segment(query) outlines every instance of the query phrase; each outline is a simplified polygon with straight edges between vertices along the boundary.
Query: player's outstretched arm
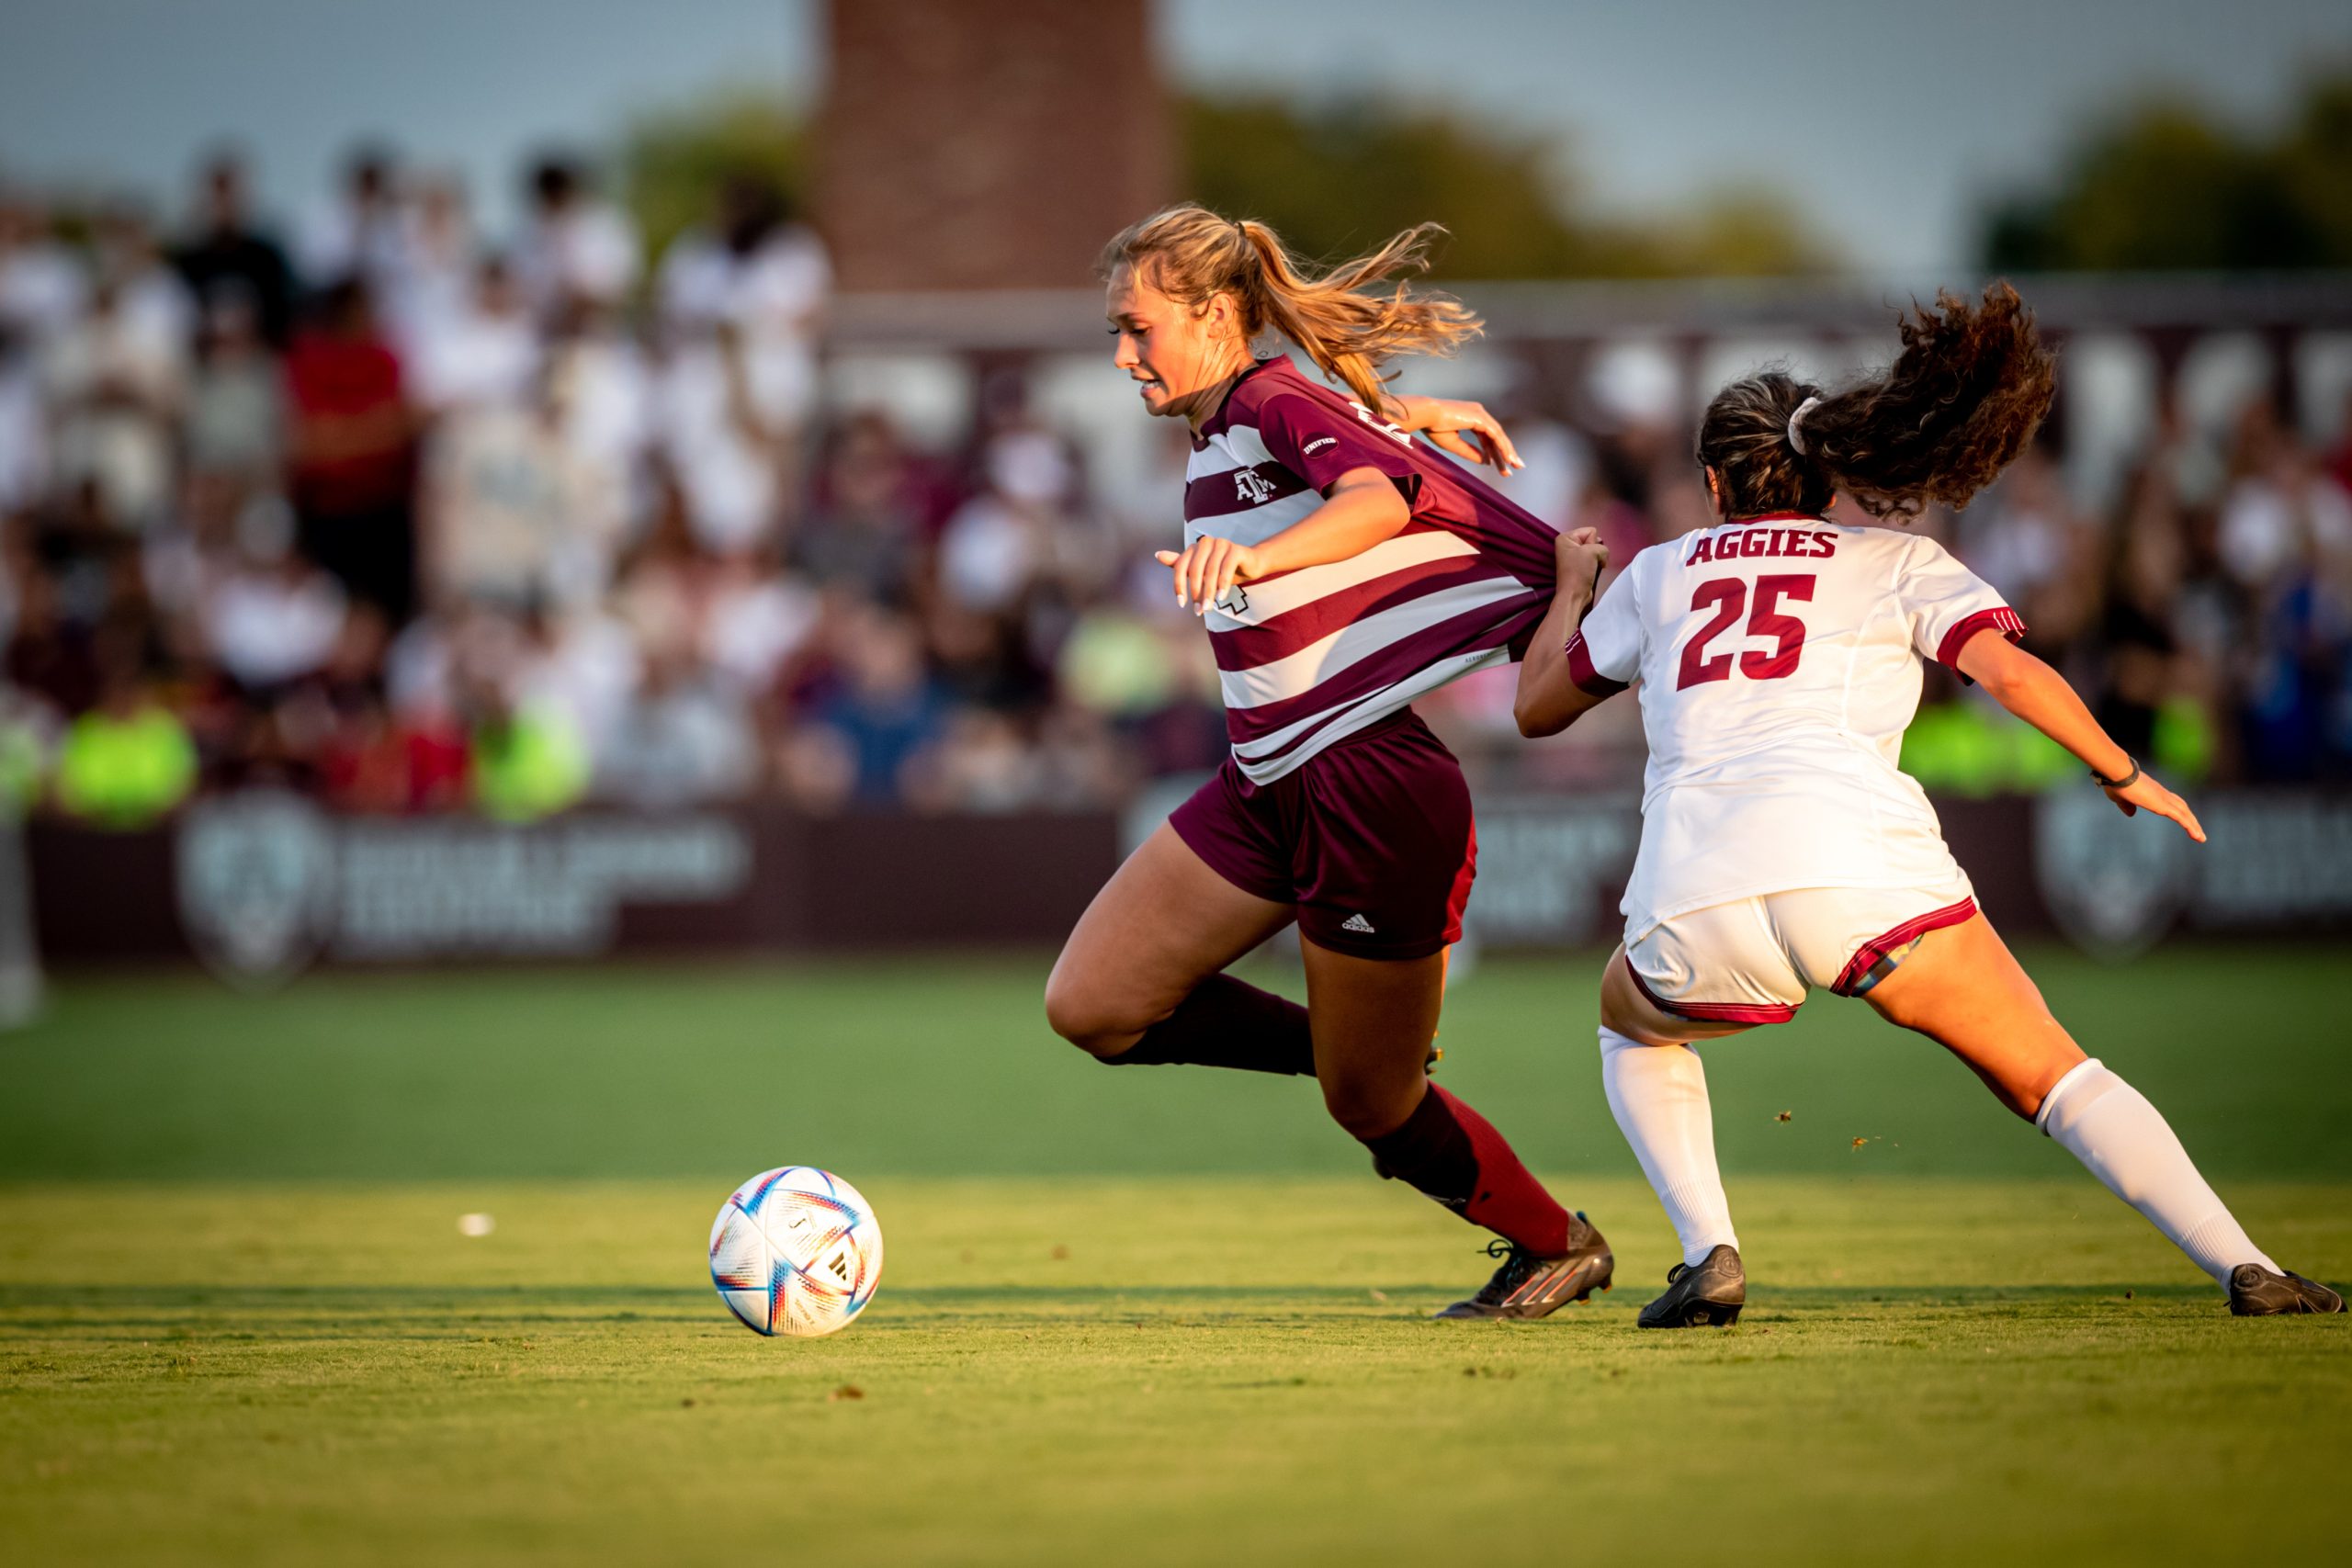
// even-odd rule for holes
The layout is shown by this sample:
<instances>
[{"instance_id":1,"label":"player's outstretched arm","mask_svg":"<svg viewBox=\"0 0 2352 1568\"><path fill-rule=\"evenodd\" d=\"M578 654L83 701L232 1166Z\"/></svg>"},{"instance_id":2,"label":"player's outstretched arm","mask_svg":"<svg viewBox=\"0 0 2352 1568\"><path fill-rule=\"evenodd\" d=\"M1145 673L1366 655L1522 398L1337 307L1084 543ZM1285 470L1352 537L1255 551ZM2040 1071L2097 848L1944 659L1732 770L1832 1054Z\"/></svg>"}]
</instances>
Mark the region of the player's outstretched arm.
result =
<instances>
[{"instance_id":1,"label":"player's outstretched arm","mask_svg":"<svg viewBox=\"0 0 2352 1568\"><path fill-rule=\"evenodd\" d=\"M1177 601L1201 615L1237 583L1352 558L1403 531L1411 511L1394 479L1369 467L1347 470L1329 488L1323 506L1255 547L1207 536L1196 540L1182 552L1158 551L1154 559L1172 570Z\"/></svg>"},{"instance_id":2,"label":"player's outstretched arm","mask_svg":"<svg viewBox=\"0 0 2352 1568\"><path fill-rule=\"evenodd\" d=\"M1501 476L1525 467L1499 423L1480 403L1467 400L1451 400L1415 395L1391 395L1386 400L1386 416L1402 430L1425 434L1441 449L1473 465L1489 465Z\"/></svg>"},{"instance_id":3,"label":"player's outstretched arm","mask_svg":"<svg viewBox=\"0 0 2352 1568\"><path fill-rule=\"evenodd\" d=\"M1533 738L1557 734L1606 697L1579 688L1572 675L1565 647L1595 601L1599 577L1608 562L1608 552L1595 529L1582 528L1561 536L1555 547L1558 569L1555 598L1533 637L1521 670L1513 713L1521 735Z\"/></svg>"},{"instance_id":4,"label":"player's outstretched arm","mask_svg":"<svg viewBox=\"0 0 2352 1568\"><path fill-rule=\"evenodd\" d=\"M2207 837L2188 804L2144 772L2105 731L2064 677L2040 659L2017 647L1991 627L1972 636L1956 655L1958 668L2010 712L2033 726L2083 761L2106 787L2109 796L2127 817L2143 807L2175 821L2198 843Z\"/></svg>"}]
</instances>

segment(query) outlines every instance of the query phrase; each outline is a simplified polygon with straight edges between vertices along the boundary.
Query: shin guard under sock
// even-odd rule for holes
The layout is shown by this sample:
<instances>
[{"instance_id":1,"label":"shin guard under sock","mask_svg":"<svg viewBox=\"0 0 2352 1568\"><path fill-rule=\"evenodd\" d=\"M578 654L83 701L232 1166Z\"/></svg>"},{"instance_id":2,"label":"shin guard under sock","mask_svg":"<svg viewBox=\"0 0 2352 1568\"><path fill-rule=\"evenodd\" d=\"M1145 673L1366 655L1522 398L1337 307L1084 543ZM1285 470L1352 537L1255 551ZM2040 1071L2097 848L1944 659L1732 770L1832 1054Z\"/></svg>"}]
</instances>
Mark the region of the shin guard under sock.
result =
<instances>
[{"instance_id":1,"label":"shin guard under sock","mask_svg":"<svg viewBox=\"0 0 2352 1568\"><path fill-rule=\"evenodd\" d=\"M1189 993L1168 1018L1150 1027L1132 1048L1120 1055L1102 1058L1113 1065L1192 1064L1312 1077L1315 1072L1312 1039L1306 1008L1221 973L1208 978Z\"/></svg>"},{"instance_id":2,"label":"shin guard under sock","mask_svg":"<svg viewBox=\"0 0 2352 1568\"><path fill-rule=\"evenodd\" d=\"M1363 1141L1383 1177L1402 1179L1443 1206L1541 1257L1559 1257L1568 1250L1569 1215L1527 1170L1503 1137L1474 1110L1432 1082L1414 1112L1395 1131Z\"/></svg>"},{"instance_id":3,"label":"shin guard under sock","mask_svg":"<svg viewBox=\"0 0 2352 1568\"><path fill-rule=\"evenodd\" d=\"M1717 1165L1713 1143L1711 1105L1702 1062L1690 1045L1645 1046L1603 1025L1599 1032L1606 1100L1677 1233L1684 1263L1696 1268L1719 1245L1738 1246Z\"/></svg>"},{"instance_id":4,"label":"shin guard under sock","mask_svg":"<svg viewBox=\"0 0 2352 1568\"><path fill-rule=\"evenodd\" d=\"M2041 1130L2074 1154L2106 1187L2148 1219L2213 1279L2226 1287L2232 1269L2251 1261L2275 1273L2282 1271L2252 1240L2202 1178L2166 1122L2141 1094L2094 1057L2069 1071L2045 1096L2035 1120Z\"/></svg>"}]
</instances>

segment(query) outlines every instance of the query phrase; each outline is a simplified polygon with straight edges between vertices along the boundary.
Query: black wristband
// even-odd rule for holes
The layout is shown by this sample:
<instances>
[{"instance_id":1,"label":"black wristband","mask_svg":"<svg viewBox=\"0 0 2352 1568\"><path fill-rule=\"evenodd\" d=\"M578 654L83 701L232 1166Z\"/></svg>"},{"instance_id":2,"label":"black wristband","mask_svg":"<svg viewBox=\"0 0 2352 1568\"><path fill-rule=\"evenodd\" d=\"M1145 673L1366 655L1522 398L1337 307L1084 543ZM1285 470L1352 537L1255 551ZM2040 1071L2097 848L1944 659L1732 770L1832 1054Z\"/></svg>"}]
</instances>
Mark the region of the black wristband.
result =
<instances>
[{"instance_id":1,"label":"black wristband","mask_svg":"<svg viewBox=\"0 0 2352 1568\"><path fill-rule=\"evenodd\" d=\"M2138 761L2126 757L2132 764L2127 775L2119 779L2109 779L2100 774L2094 769L2091 775L2102 788L2112 790L2129 787L2140 778L2142 770Z\"/></svg>"}]
</instances>

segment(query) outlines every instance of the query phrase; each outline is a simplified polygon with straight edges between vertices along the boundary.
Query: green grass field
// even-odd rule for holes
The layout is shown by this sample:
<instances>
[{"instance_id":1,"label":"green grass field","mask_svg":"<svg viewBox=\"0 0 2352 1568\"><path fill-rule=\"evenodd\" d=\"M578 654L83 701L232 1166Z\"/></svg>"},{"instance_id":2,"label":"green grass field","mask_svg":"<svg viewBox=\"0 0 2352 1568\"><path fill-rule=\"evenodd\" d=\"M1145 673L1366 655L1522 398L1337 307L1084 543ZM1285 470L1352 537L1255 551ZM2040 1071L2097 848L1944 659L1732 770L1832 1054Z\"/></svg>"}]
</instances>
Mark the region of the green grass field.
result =
<instances>
[{"instance_id":1,"label":"green grass field","mask_svg":"<svg viewBox=\"0 0 2352 1568\"><path fill-rule=\"evenodd\" d=\"M1448 1004L1443 1074L1611 1235L1620 1288L1539 1325L1436 1325L1424 1314L1485 1275L1477 1234L1369 1169L1302 1083L1184 1069L1100 1069L1046 1037L1036 1017L1043 959L319 979L260 998L192 976L80 979L36 1030L0 1038L0 1553L11 1562L685 1562L805 1554L898 1562L1550 1562L1700 1551L1749 1562L2202 1561L2245 1551L2333 1558L2342 1538L2352 1319L2233 1321L2214 1291L2138 1219L1931 1048L1826 998L1795 1025L1710 1049L1721 1145L1753 1282L1748 1315L1728 1333L1642 1335L1631 1321L1672 1259L1672 1238L1601 1103L1590 1035L1594 959L1488 964ZM2352 1096L2340 952L2177 948L2122 972L2028 953L2062 1018L2161 1106L2259 1240L2306 1273L2352 1279ZM877 1203L890 1245L882 1292L863 1320L830 1341L763 1341L732 1324L707 1285L702 1243L717 1204L741 1177L791 1160L841 1169ZM461 1236L467 1212L495 1214L494 1235Z\"/></svg>"}]
</instances>

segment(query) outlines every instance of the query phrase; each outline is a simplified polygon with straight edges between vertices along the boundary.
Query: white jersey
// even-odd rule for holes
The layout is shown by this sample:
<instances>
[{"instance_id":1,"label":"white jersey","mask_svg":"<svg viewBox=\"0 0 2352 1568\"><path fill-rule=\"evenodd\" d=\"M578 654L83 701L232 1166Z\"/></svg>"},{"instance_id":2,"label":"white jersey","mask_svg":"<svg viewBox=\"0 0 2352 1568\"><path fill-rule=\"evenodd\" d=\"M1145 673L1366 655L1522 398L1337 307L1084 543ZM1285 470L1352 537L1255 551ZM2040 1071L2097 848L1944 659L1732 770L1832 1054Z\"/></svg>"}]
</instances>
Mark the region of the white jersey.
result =
<instances>
[{"instance_id":1,"label":"white jersey","mask_svg":"<svg viewBox=\"0 0 2352 1568\"><path fill-rule=\"evenodd\" d=\"M1572 678L1588 692L1605 693L1636 682L1648 748L1642 842L1623 905L1629 942L1678 914L1746 897L1809 887L1941 887L1958 874L1925 792L1896 766L1901 739L1919 703L1924 659L1953 663L1962 644L1982 629L2020 639L2025 625L1998 594L1932 540L1883 527L1850 527L1796 514L1719 525L1641 551L1606 591L1566 647Z\"/></svg>"}]
</instances>

